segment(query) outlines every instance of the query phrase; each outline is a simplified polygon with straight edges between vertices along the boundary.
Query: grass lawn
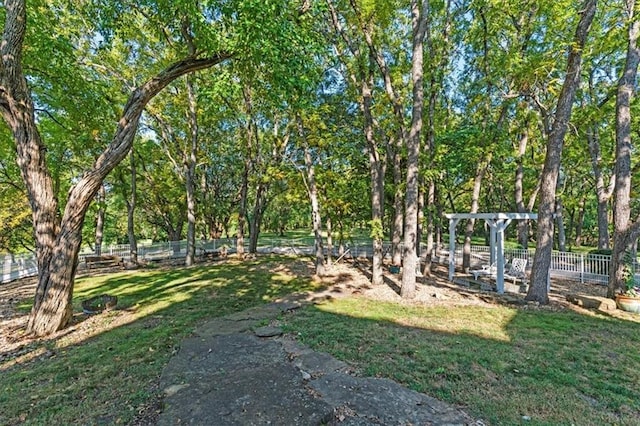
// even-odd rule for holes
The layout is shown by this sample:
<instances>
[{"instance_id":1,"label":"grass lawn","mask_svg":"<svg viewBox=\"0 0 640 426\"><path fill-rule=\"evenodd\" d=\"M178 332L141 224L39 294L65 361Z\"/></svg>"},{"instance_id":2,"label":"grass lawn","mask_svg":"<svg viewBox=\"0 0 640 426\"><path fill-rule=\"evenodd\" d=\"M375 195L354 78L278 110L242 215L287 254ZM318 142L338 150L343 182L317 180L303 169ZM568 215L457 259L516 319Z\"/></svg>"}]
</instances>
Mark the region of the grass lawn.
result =
<instances>
[{"instance_id":1,"label":"grass lawn","mask_svg":"<svg viewBox=\"0 0 640 426\"><path fill-rule=\"evenodd\" d=\"M489 424L576 425L640 425L640 324L606 316L538 308L514 308L506 306L422 306L370 300L360 296L351 296L300 309L281 318L283 327L302 342L351 363L361 374L391 378L416 390L461 406L471 414ZM78 278L74 295L75 311L80 312L80 300L103 293L118 295L118 310L89 317L79 314L73 328L48 341L31 343L10 356L0 348L0 425L25 424L130 424L139 415L158 408L158 380L164 366L195 325L207 319L246 309L293 292L311 290L320 285L308 278L304 261L284 257L268 256L241 263L230 261L199 267L132 271ZM28 310L29 299L22 304Z\"/></svg>"},{"instance_id":2,"label":"grass lawn","mask_svg":"<svg viewBox=\"0 0 640 426\"><path fill-rule=\"evenodd\" d=\"M491 424L572 425L640 425L640 327L638 323L566 311L558 312L542 309L466 306L454 307L428 307L410 306L352 297L306 308L284 318L286 329L304 343L351 363L361 374L391 378L416 390L449 402L462 405L470 414Z\"/></svg>"},{"instance_id":3,"label":"grass lawn","mask_svg":"<svg viewBox=\"0 0 640 426\"><path fill-rule=\"evenodd\" d=\"M29 345L19 358L5 361L0 350L0 425L23 424L58 425L75 424L128 424L154 400L159 393L157 382L164 366L183 338L202 320L243 310L293 292L312 289L315 284L308 278L298 278L292 269L302 266L302 262L282 257L261 257L243 264L230 262L201 267L132 271L77 279L74 297L75 312L81 312L80 301L88 297L105 293L118 295L118 310L94 316L75 325L73 333L46 342Z\"/></svg>"}]
</instances>

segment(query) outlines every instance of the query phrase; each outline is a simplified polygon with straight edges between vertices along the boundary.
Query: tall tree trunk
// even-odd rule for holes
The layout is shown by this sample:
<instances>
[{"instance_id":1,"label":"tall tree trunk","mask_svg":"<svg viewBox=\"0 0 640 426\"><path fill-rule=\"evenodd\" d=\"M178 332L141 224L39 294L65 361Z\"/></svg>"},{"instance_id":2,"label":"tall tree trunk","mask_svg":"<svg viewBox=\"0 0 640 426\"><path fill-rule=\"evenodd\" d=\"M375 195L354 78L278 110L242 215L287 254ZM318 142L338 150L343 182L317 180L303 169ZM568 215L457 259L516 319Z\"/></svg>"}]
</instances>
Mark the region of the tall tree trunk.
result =
<instances>
[{"instance_id":1,"label":"tall tree trunk","mask_svg":"<svg viewBox=\"0 0 640 426\"><path fill-rule=\"evenodd\" d=\"M95 201L98 205L98 209L96 217L95 228L95 254L100 256L102 252L103 239L104 231L104 226L106 211L106 193L104 185L101 185L95 198Z\"/></svg>"},{"instance_id":2,"label":"tall tree trunk","mask_svg":"<svg viewBox=\"0 0 640 426\"><path fill-rule=\"evenodd\" d=\"M25 0L9 0L4 3L5 19L3 37L0 46L0 88L0 108L2 115L12 132L16 147L18 164L25 182L33 216L38 264L38 282L33 306L27 327L27 332L38 335L47 335L66 327L72 315L71 302L78 254L82 239L82 228L88 207L108 173L125 158L132 145L142 111L151 99L171 82L185 74L210 67L230 57L226 52L204 59L190 58L173 64L145 83L133 92L124 108L112 141L97 159L92 167L70 189L63 213L58 220L58 204L45 158L46 149L36 124L33 102L22 69L22 50L26 26L26 11Z\"/></svg>"},{"instance_id":3,"label":"tall tree trunk","mask_svg":"<svg viewBox=\"0 0 640 426\"><path fill-rule=\"evenodd\" d=\"M186 157L185 172L186 203L187 205L187 244L185 262L185 266L192 266L195 262L196 216L196 199L195 188L198 140L197 102L192 78L187 74L186 81L188 100L188 118L189 124L190 142Z\"/></svg>"},{"instance_id":4,"label":"tall tree trunk","mask_svg":"<svg viewBox=\"0 0 640 426\"><path fill-rule=\"evenodd\" d=\"M488 168L492 158L492 154L488 153L486 158L483 161L479 162L476 168L472 193L470 213L478 213L479 207L479 203L483 178ZM468 219L466 224L463 248L463 270L468 271L471 265L471 241L475 225L475 219Z\"/></svg>"},{"instance_id":5,"label":"tall tree trunk","mask_svg":"<svg viewBox=\"0 0 640 426\"><path fill-rule=\"evenodd\" d=\"M401 137L397 137L394 146L390 144L392 154L393 166L394 200L394 209L392 233L392 264L398 266L402 265L402 243L404 219L404 205L402 161L402 156L401 154L403 141Z\"/></svg>"},{"instance_id":6,"label":"tall tree trunk","mask_svg":"<svg viewBox=\"0 0 640 426\"><path fill-rule=\"evenodd\" d=\"M564 209L562 200L559 196L556 201L556 219L558 231L558 250L561 252L566 252L566 242L567 238L564 223Z\"/></svg>"},{"instance_id":7,"label":"tall tree trunk","mask_svg":"<svg viewBox=\"0 0 640 426\"><path fill-rule=\"evenodd\" d=\"M244 246L244 239L246 220L248 190L249 170L250 166L248 161L246 159L243 171L240 192L236 238L236 250L237 256L243 260L245 251Z\"/></svg>"},{"instance_id":8,"label":"tall tree trunk","mask_svg":"<svg viewBox=\"0 0 640 426\"><path fill-rule=\"evenodd\" d=\"M597 0L585 0L579 11L580 17L573 42L569 46L570 51L568 59L566 76L557 103L554 120L548 140L544 166L541 177L536 249L532 269L531 284L525 299L531 301L536 301L545 305L549 302L547 284L553 246L554 227L553 222L556 194L556 188L560 166L564 140L571 114L575 93L580 82L581 58L583 49L596 8Z\"/></svg>"},{"instance_id":9,"label":"tall tree trunk","mask_svg":"<svg viewBox=\"0 0 640 426\"><path fill-rule=\"evenodd\" d=\"M587 128L587 139L596 186L597 206L598 242L598 249L608 249L610 246L609 223L608 212L609 201L613 193L615 182L615 174L612 174L609 184L605 184L605 180L603 176L601 164L602 163L599 134L596 124Z\"/></svg>"},{"instance_id":10,"label":"tall tree trunk","mask_svg":"<svg viewBox=\"0 0 640 426\"><path fill-rule=\"evenodd\" d=\"M327 234L327 250L326 263L329 268L332 266L333 261L332 256L333 258L333 252L332 254L333 249L332 228L332 221L330 216L327 216L325 223L326 230Z\"/></svg>"},{"instance_id":11,"label":"tall tree trunk","mask_svg":"<svg viewBox=\"0 0 640 426\"><path fill-rule=\"evenodd\" d=\"M407 142L407 180L405 200L404 243L403 270L402 276L401 297L410 299L415 297L417 257L416 242L418 223L418 183L419 159L423 121L424 91L423 86L423 46L429 14L429 0L422 0L421 5L418 0L411 0L411 7L413 34L412 49L412 91L413 101L411 126Z\"/></svg>"},{"instance_id":12,"label":"tall tree trunk","mask_svg":"<svg viewBox=\"0 0 640 426\"><path fill-rule=\"evenodd\" d=\"M321 277L325 275L324 252L322 234L322 224L318 196L317 187L315 179L315 169L309 148L305 140L304 155L305 165L307 178L308 192L311 204L313 229L315 240L315 257L316 275ZM299 131L303 132L302 127Z\"/></svg>"},{"instance_id":13,"label":"tall tree trunk","mask_svg":"<svg viewBox=\"0 0 640 426\"><path fill-rule=\"evenodd\" d=\"M631 206L631 154L632 150L631 135L631 99L634 93L638 67L640 60L640 50L636 44L640 33L640 21L635 14L636 1L626 0L626 11L629 19L628 40L628 46L624 71L618 83L616 102L616 153L613 215L614 221L614 235L607 296L613 298L618 291L625 289L625 252L634 248L637 239L640 222L638 218L632 224L630 220Z\"/></svg>"},{"instance_id":14,"label":"tall tree trunk","mask_svg":"<svg viewBox=\"0 0 640 426\"><path fill-rule=\"evenodd\" d=\"M578 247L582 246L582 235L583 231L584 221L586 210L585 208L586 204L586 196L583 196L580 200L578 208L578 215L575 225L575 235L574 244Z\"/></svg>"},{"instance_id":15,"label":"tall tree trunk","mask_svg":"<svg viewBox=\"0 0 640 426\"><path fill-rule=\"evenodd\" d=\"M528 130L525 128L521 134L518 146L516 174L515 181L515 198L516 208L518 213L525 213L527 210L524 201L524 158L528 141ZM524 220L517 221L517 237L520 247L526 250L528 247L528 240L529 234L528 225L528 221Z\"/></svg>"},{"instance_id":16,"label":"tall tree trunk","mask_svg":"<svg viewBox=\"0 0 640 426\"><path fill-rule=\"evenodd\" d=\"M371 200L372 216L371 227L372 247L373 251L372 258L372 285L379 285L383 283L382 267L383 261L383 240L384 236L383 229L384 182L385 168L384 160L380 153L380 149L375 139L374 133L372 112L371 111L372 97L371 88L373 85L373 77L372 66L370 65L367 70L367 77L362 79L361 88L362 103L361 107L364 119L364 132L369 154L369 161L371 185Z\"/></svg>"},{"instance_id":17,"label":"tall tree trunk","mask_svg":"<svg viewBox=\"0 0 640 426\"><path fill-rule=\"evenodd\" d=\"M377 285L383 283L382 270L383 211L384 203L384 178L386 170L386 160L380 153L380 148L374 137L374 122L371 109L372 99L372 87L374 87L373 72L373 62L377 60L370 36L366 41L369 49L368 61L362 61L362 65L357 68L357 73L351 72L351 82L358 83L361 96L360 107L363 114L364 133L369 156L369 165L371 184L371 204L372 210L371 231L373 256L372 263L372 284ZM331 0L327 0L333 27L343 40L351 53L356 58L363 58L364 51L352 40L344 29L342 22L337 13L335 6ZM342 222L340 222L340 255L343 255L343 239L344 235ZM347 65L340 48L338 48L338 57ZM357 6L352 2L353 9L357 12ZM362 28L363 33L367 34L367 28ZM389 152L391 148L391 142L387 147ZM385 87L390 87L385 83Z\"/></svg>"},{"instance_id":18,"label":"tall tree trunk","mask_svg":"<svg viewBox=\"0 0 640 426\"><path fill-rule=\"evenodd\" d=\"M137 177L135 161L135 153L133 148L132 148L129 155L130 159L130 168L131 184L130 182L131 193L129 198L125 197L127 208L127 232L130 249L130 262L136 266L138 263L138 256L137 239L135 233L135 225L134 216L137 200Z\"/></svg>"},{"instance_id":19,"label":"tall tree trunk","mask_svg":"<svg viewBox=\"0 0 640 426\"><path fill-rule=\"evenodd\" d=\"M423 239L424 223L425 216L424 214L426 193L424 189L424 186L421 181L420 177L418 180L418 193L417 216L416 246L416 254L418 258L418 267L420 267L420 260L422 256L422 249L421 244Z\"/></svg>"},{"instance_id":20,"label":"tall tree trunk","mask_svg":"<svg viewBox=\"0 0 640 426\"><path fill-rule=\"evenodd\" d=\"M252 213L249 219L249 253L256 253L257 251L258 238L260 233L260 229L264 212L266 207L266 200L268 188L267 184L261 182L258 185L256 192L255 201Z\"/></svg>"}]
</instances>

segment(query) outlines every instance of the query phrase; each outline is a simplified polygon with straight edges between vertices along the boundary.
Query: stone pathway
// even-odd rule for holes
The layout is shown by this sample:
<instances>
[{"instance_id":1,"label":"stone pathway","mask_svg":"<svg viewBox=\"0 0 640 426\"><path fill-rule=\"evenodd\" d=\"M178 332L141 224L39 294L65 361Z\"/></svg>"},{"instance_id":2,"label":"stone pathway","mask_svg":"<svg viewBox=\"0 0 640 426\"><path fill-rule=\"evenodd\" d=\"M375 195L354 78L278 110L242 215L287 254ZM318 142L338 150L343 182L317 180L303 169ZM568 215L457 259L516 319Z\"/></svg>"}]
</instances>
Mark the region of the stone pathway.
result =
<instances>
[{"instance_id":1,"label":"stone pathway","mask_svg":"<svg viewBox=\"0 0 640 426\"><path fill-rule=\"evenodd\" d=\"M164 370L161 379L161 386L165 394L165 407L158 420L159 425L191 424L196 425L339 425L353 426L376 425L481 425L453 406L406 388L388 379L354 377L349 366L327 354L314 351L282 335L281 329L264 325L282 313L299 307L298 303L280 302L262 306L207 322L195 331L194 336L183 341L179 353L172 358Z\"/></svg>"}]
</instances>

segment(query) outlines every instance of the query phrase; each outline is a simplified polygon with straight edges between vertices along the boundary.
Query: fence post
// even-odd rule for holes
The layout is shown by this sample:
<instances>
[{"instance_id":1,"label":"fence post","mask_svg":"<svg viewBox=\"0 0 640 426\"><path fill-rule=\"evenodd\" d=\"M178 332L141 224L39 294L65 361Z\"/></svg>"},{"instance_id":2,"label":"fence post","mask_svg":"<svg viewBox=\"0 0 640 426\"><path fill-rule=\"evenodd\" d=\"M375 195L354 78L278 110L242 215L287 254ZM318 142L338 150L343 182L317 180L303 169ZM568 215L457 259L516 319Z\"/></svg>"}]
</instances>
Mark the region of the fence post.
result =
<instances>
[{"instance_id":1,"label":"fence post","mask_svg":"<svg viewBox=\"0 0 640 426\"><path fill-rule=\"evenodd\" d=\"M580 283L584 285L585 262L584 264L584 255L582 252L580 255Z\"/></svg>"}]
</instances>

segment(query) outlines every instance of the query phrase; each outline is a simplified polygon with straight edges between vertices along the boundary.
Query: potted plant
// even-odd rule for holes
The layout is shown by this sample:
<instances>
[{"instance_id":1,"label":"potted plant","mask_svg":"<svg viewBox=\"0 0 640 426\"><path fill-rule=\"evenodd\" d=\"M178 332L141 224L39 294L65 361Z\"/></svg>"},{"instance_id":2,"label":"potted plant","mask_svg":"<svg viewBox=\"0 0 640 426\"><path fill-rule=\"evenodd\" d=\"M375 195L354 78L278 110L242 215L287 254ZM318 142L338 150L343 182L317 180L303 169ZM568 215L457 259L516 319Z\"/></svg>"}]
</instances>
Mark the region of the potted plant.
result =
<instances>
[{"instance_id":1,"label":"potted plant","mask_svg":"<svg viewBox=\"0 0 640 426\"><path fill-rule=\"evenodd\" d=\"M625 265L624 269L625 275L625 291L617 295L616 296L616 304L619 309L629 312L636 313L640 313L640 286L637 286L635 280L635 276L630 265Z\"/></svg>"}]
</instances>

